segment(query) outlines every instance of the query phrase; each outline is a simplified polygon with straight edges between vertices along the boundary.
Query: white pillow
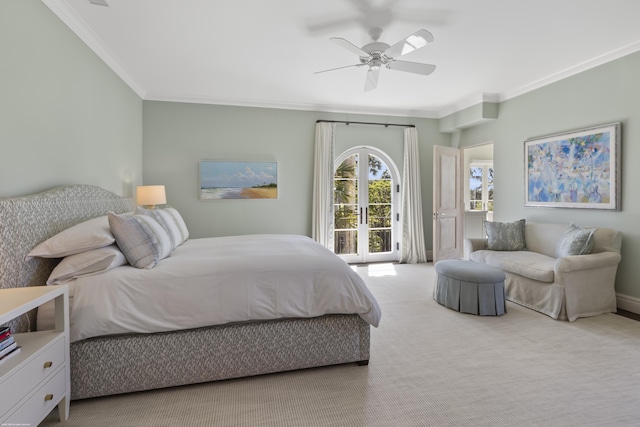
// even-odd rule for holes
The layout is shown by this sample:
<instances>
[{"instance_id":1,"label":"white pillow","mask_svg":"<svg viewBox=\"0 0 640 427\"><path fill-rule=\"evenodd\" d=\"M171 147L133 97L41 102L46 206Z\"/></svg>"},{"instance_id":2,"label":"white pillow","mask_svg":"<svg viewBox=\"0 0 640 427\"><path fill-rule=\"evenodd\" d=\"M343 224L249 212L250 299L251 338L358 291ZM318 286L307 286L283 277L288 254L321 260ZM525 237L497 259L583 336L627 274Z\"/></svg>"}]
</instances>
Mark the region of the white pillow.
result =
<instances>
[{"instance_id":1,"label":"white pillow","mask_svg":"<svg viewBox=\"0 0 640 427\"><path fill-rule=\"evenodd\" d=\"M143 215L136 215L131 213L119 215L114 213L109 213L108 218L112 233L118 246L130 264L136 268L149 269L153 268L159 261L169 256L172 250L172 246L169 237L162 227L151 217Z\"/></svg>"},{"instance_id":2,"label":"white pillow","mask_svg":"<svg viewBox=\"0 0 640 427\"><path fill-rule=\"evenodd\" d=\"M29 252L25 259L27 261L34 257L53 258L59 258L107 246L113 244L115 240L111 232L107 216L101 216L75 225L42 242Z\"/></svg>"},{"instance_id":3,"label":"white pillow","mask_svg":"<svg viewBox=\"0 0 640 427\"><path fill-rule=\"evenodd\" d=\"M101 272L126 264L127 262L125 257L115 244L106 247L95 249L65 257L53 270L46 283L48 285L54 285L63 283L71 279Z\"/></svg>"},{"instance_id":4,"label":"white pillow","mask_svg":"<svg viewBox=\"0 0 640 427\"><path fill-rule=\"evenodd\" d=\"M173 250L187 240L189 235L187 227L178 211L174 208L170 207L149 209L138 207L136 213L149 216L158 222L162 228L166 231L171 241Z\"/></svg>"}]
</instances>

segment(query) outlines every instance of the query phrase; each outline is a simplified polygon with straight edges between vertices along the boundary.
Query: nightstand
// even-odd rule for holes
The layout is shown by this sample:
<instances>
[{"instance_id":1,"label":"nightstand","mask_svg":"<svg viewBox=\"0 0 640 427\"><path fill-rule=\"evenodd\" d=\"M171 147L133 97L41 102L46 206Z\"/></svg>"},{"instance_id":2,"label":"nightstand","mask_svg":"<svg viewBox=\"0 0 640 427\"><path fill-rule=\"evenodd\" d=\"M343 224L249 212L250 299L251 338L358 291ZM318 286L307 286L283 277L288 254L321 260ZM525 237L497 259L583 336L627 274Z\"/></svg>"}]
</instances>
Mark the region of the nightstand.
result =
<instances>
[{"instance_id":1,"label":"nightstand","mask_svg":"<svg viewBox=\"0 0 640 427\"><path fill-rule=\"evenodd\" d=\"M51 411L57 404L61 422L66 420L69 414L70 394L69 327L68 288L65 284L57 286L35 286L0 290L0 325L24 314L51 300L55 300L55 330L51 330L13 334L15 340L21 348L20 352L0 363L0 387L3 397L0 401L0 425L38 425Z\"/></svg>"}]
</instances>

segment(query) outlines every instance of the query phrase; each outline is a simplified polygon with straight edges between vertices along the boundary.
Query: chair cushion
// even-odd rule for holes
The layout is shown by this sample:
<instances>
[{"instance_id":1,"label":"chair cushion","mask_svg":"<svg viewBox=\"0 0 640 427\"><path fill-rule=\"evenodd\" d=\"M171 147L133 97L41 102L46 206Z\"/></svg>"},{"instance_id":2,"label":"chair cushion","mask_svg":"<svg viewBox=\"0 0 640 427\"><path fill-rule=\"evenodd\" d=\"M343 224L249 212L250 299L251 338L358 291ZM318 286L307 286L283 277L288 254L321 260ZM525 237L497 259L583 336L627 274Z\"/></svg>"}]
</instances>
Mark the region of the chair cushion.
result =
<instances>
[{"instance_id":1,"label":"chair cushion","mask_svg":"<svg viewBox=\"0 0 640 427\"><path fill-rule=\"evenodd\" d=\"M481 250L472 253L469 258L473 261L480 262L500 269L506 272L517 274L531 279L543 282L550 283L554 283L554 268L556 259L543 254L529 251L502 251Z\"/></svg>"}]
</instances>

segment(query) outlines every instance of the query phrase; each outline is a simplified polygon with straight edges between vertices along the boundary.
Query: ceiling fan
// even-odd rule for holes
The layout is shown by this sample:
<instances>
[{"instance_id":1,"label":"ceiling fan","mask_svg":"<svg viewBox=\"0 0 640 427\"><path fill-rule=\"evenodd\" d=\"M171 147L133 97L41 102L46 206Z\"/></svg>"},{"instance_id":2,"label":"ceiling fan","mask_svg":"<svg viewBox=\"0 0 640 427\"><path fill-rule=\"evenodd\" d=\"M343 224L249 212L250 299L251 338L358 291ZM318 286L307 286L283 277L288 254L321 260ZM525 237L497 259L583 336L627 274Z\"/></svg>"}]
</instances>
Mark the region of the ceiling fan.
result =
<instances>
[{"instance_id":1,"label":"ceiling fan","mask_svg":"<svg viewBox=\"0 0 640 427\"><path fill-rule=\"evenodd\" d=\"M424 75L430 75L436 69L435 65L398 60L400 57L423 47L434 40L433 36L429 31L422 29L392 45L378 41L382 33L382 28L374 28L369 31L372 41L360 48L345 39L336 37L330 39L358 56L361 63L316 72L315 74L347 68L369 66L365 83L365 91L376 89L381 66L384 66L389 69Z\"/></svg>"}]
</instances>

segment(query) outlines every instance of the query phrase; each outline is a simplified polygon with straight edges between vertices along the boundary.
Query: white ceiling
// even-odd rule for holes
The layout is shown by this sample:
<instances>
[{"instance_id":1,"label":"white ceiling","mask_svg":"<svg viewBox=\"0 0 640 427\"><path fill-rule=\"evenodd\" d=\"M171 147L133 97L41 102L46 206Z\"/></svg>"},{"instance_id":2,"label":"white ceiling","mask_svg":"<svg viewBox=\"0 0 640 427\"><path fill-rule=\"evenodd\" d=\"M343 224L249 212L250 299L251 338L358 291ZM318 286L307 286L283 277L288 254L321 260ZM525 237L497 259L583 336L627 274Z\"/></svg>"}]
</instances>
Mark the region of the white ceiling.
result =
<instances>
[{"instance_id":1,"label":"white ceiling","mask_svg":"<svg viewBox=\"0 0 640 427\"><path fill-rule=\"evenodd\" d=\"M640 50L640 1L636 0L290 0L107 0L108 7L91 4L89 0L42 0L143 99L327 111L425 117L440 117L484 100L502 101L627 54ZM330 41L330 37L343 37L360 47L369 41L367 30L377 23L385 29L380 40L392 44L424 27L434 35L435 42L402 58L411 61L435 64L438 68L431 76L422 76L382 68L377 90L364 92L366 67L355 67L319 74L313 72L359 63L357 56Z\"/></svg>"}]
</instances>

